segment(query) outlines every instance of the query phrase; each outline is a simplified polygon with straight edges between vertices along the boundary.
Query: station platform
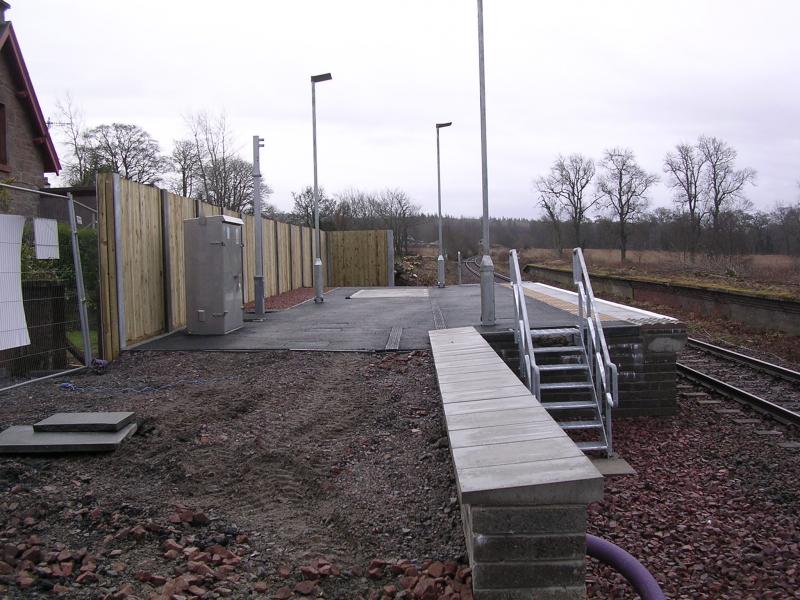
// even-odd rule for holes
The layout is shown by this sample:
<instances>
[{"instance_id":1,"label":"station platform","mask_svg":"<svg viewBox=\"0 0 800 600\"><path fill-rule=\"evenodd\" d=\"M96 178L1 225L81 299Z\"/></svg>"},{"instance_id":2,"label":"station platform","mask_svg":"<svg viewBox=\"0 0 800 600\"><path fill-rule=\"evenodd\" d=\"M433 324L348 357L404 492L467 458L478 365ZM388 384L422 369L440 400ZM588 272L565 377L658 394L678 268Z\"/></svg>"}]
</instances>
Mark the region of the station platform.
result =
<instances>
[{"instance_id":1,"label":"station platform","mask_svg":"<svg viewBox=\"0 0 800 600\"><path fill-rule=\"evenodd\" d=\"M195 336L179 331L136 346L135 350L168 351L219 351L240 352L272 350L343 351L430 350L429 331L472 326L480 332L512 369L516 369L519 361L513 335L513 296L509 284L496 283L495 288L496 326L483 328L480 324L480 287L476 284L449 287L337 288L326 294L324 303L305 302L290 309L268 313L263 320L246 322L243 328L224 336ZM652 415L673 414L676 409L676 357L686 340L686 327L674 318L598 299L598 306L612 360L619 368L620 415ZM526 282L524 288L531 329L570 327L577 324L577 294L540 283Z\"/></svg>"},{"instance_id":2,"label":"station platform","mask_svg":"<svg viewBox=\"0 0 800 600\"><path fill-rule=\"evenodd\" d=\"M290 309L268 313L263 321L247 321L242 329L224 336L193 336L180 331L138 346L138 350L205 351L309 350L346 351L413 350L430 348L428 332L437 329L473 326L482 333L504 332L513 328L513 297L509 286L501 283L495 286L496 326L485 328L480 326L480 286L475 284L442 288L408 287L378 288L338 288L326 294L324 303L305 302ZM525 290L531 328L562 327L576 324L577 303L576 294L543 284L525 283ZM610 328L631 328L645 323L672 324L676 319L599 300L604 326Z\"/></svg>"}]
</instances>

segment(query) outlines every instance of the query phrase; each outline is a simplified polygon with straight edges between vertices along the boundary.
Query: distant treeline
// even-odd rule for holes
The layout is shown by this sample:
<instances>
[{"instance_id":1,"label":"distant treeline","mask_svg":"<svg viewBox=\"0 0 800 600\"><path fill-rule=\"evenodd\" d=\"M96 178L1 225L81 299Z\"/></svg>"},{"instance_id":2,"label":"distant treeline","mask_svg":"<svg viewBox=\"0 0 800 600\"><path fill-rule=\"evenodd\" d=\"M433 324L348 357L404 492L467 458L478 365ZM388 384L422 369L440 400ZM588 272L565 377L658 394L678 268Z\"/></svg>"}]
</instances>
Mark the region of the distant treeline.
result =
<instances>
[{"instance_id":1,"label":"distant treeline","mask_svg":"<svg viewBox=\"0 0 800 600\"><path fill-rule=\"evenodd\" d=\"M710 224L702 229L699 241L699 252L722 254L777 254L800 255L800 203L793 206L779 207L769 212L759 211L754 212L730 211L720 216L720 237L715 238L717 247L711 248L712 232ZM657 250L689 252L690 223L688 215L677 210L658 208L630 225L628 248L635 250ZM491 243L517 249L555 247L553 226L549 219L507 219L491 219L490 231ZM449 217L443 218L443 232L446 251L453 256L460 250L464 255L477 253L481 234L481 220L477 218ZM583 246L588 248L619 249L618 224L609 218L599 218L583 223L581 231ZM412 218L408 228L409 236L418 241L430 242L438 240L437 219L436 215L420 215ZM577 245L573 230L562 221L561 241L564 249Z\"/></svg>"}]
</instances>

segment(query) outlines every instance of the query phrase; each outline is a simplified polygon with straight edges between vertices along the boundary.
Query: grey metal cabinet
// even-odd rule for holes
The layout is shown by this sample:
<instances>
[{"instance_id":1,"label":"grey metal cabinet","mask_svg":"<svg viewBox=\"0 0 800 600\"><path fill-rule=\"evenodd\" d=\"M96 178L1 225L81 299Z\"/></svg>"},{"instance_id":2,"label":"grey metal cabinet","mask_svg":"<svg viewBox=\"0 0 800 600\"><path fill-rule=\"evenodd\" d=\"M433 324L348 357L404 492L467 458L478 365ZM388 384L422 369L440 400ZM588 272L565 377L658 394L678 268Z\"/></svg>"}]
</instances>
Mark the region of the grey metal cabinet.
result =
<instances>
[{"instance_id":1,"label":"grey metal cabinet","mask_svg":"<svg viewBox=\"0 0 800 600\"><path fill-rule=\"evenodd\" d=\"M243 274L242 251L243 220L223 215L184 220L184 241L187 330L188 334L205 335L220 335L229 333L243 326Z\"/></svg>"}]
</instances>

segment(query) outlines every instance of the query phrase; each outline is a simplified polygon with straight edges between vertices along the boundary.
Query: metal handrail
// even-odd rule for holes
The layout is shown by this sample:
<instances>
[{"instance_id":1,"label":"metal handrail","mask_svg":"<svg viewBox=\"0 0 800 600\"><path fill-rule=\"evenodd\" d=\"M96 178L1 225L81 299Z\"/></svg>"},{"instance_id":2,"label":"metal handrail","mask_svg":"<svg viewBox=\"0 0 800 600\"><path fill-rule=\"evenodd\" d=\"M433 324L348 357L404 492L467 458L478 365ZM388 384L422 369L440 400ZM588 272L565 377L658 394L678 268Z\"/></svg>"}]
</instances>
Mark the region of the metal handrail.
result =
<instances>
[{"instance_id":1,"label":"metal handrail","mask_svg":"<svg viewBox=\"0 0 800 600\"><path fill-rule=\"evenodd\" d=\"M514 335L519 354L520 366L520 373L530 391L537 399L541 400L540 389L540 370L535 360L525 297L522 285L522 279L520 271L517 251L512 249L509 254L509 267L510 279L514 300Z\"/></svg>"},{"instance_id":2,"label":"metal handrail","mask_svg":"<svg viewBox=\"0 0 800 600\"><path fill-rule=\"evenodd\" d=\"M612 432L611 409L618 405L618 371L616 365L611 361L599 313L581 248L574 248L573 253L573 279L578 291L578 317L584 345L590 365L590 372L598 401L603 400L600 407L606 432L609 455L611 451L611 436Z\"/></svg>"}]
</instances>

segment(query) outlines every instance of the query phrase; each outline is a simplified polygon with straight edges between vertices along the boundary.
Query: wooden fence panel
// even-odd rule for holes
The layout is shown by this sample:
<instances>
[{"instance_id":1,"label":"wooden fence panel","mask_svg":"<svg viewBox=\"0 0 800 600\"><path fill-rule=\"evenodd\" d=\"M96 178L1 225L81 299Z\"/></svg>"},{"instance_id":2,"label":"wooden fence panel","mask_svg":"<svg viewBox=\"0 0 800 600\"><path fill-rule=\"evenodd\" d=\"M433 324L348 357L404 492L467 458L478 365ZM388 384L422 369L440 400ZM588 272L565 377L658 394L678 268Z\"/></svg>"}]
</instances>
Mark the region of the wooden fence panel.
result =
<instances>
[{"instance_id":1,"label":"wooden fence panel","mask_svg":"<svg viewBox=\"0 0 800 600\"><path fill-rule=\"evenodd\" d=\"M278 222L277 225L277 245L278 257L277 261L278 269L278 274L277 278L279 287L278 293L282 293L292 289L291 278L291 256L290 225Z\"/></svg>"},{"instance_id":2,"label":"wooden fence panel","mask_svg":"<svg viewBox=\"0 0 800 600\"><path fill-rule=\"evenodd\" d=\"M300 236L300 227L295 225L290 225L291 260L290 266L292 274L291 279L292 289L297 289L303 287L302 276L303 276L302 259L302 248Z\"/></svg>"},{"instance_id":3,"label":"wooden fence panel","mask_svg":"<svg viewBox=\"0 0 800 600\"><path fill-rule=\"evenodd\" d=\"M160 189L150 186L145 186L123 179L121 183L122 199L121 223L122 227L123 275L125 302L126 342L130 344L152 337L164 331L165 319Z\"/></svg>"},{"instance_id":4,"label":"wooden fence panel","mask_svg":"<svg viewBox=\"0 0 800 600\"><path fill-rule=\"evenodd\" d=\"M326 231L320 231L320 254L322 265L323 283L323 287L331 287L329 272L329 263L328 238Z\"/></svg>"},{"instance_id":5,"label":"wooden fence panel","mask_svg":"<svg viewBox=\"0 0 800 600\"><path fill-rule=\"evenodd\" d=\"M253 215L244 215L244 221L243 242L244 244L243 255L244 298L246 303L254 301L255 297L254 279L255 273L255 253L253 250L255 247L255 219Z\"/></svg>"},{"instance_id":6,"label":"wooden fence panel","mask_svg":"<svg viewBox=\"0 0 800 600\"><path fill-rule=\"evenodd\" d=\"M272 296L279 294L278 285L277 246L276 229L276 225L275 221L267 219L262 219L264 231L263 235L264 245L264 275L266 279L265 284L265 295Z\"/></svg>"},{"instance_id":7,"label":"wooden fence panel","mask_svg":"<svg viewBox=\"0 0 800 600\"><path fill-rule=\"evenodd\" d=\"M177 329L186 326L185 264L183 225L184 220L195 218L194 200L170 193L167 196L169 217L170 273L170 291L173 320L172 327Z\"/></svg>"},{"instance_id":8,"label":"wooden fence panel","mask_svg":"<svg viewBox=\"0 0 800 600\"><path fill-rule=\"evenodd\" d=\"M312 239L313 241L314 230L307 227L302 227L302 234L303 256L303 287L313 287L313 264L314 260Z\"/></svg>"},{"instance_id":9,"label":"wooden fence panel","mask_svg":"<svg viewBox=\"0 0 800 600\"><path fill-rule=\"evenodd\" d=\"M113 176L109 173L98 173L96 185L98 217L99 259L100 309L100 335L102 351L102 357L107 360L114 360L119 354L120 346L119 333L116 265L116 242L113 199Z\"/></svg>"},{"instance_id":10,"label":"wooden fence panel","mask_svg":"<svg viewBox=\"0 0 800 600\"><path fill-rule=\"evenodd\" d=\"M378 231L344 231L328 232L327 236L331 265L333 286L385 286L389 284L388 253L388 236L385 230Z\"/></svg>"}]
</instances>

